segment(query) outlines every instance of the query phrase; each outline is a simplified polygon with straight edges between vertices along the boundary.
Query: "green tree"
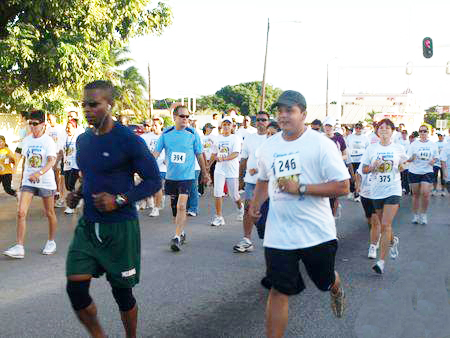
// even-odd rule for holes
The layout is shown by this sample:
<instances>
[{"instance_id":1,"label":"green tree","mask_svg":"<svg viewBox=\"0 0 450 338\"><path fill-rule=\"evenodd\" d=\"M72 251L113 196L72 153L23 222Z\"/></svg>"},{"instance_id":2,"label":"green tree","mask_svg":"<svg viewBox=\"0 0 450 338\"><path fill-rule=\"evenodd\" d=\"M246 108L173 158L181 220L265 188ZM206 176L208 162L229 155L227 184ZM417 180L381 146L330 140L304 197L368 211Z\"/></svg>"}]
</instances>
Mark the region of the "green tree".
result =
<instances>
[{"instance_id":1,"label":"green tree","mask_svg":"<svg viewBox=\"0 0 450 338\"><path fill-rule=\"evenodd\" d=\"M134 37L152 33L161 34L164 28L171 24L172 12L164 2L159 2L156 7L149 9L150 0L113 0L109 1L71 0L1 0L0 5L0 98L5 110L17 110L25 105L51 105L51 102L57 101L56 105L62 105L71 99L67 93L79 92L85 83L103 76L110 62L111 48L124 46Z\"/></svg>"}]
</instances>

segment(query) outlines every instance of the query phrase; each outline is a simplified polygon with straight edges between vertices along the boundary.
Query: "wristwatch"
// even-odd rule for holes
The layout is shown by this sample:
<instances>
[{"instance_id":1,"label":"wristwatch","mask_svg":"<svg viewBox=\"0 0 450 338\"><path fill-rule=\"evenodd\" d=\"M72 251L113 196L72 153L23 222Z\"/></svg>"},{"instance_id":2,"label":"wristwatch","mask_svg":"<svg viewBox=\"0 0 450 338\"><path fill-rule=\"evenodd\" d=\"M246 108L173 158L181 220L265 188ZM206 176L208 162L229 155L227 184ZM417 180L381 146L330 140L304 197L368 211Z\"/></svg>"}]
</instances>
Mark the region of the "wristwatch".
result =
<instances>
[{"instance_id":1,"label":"wristwatch","mask_svg":"<svg viewBox=\"0 0 450 338\"><path fill-rule=\"evenodd\" d=\"M305 194L306 190L306 184L300 184L298 190L300 196L303 196Z\"/></svg>"},{"instance_id":2,"label":"wristwatch","mask_svg":"<svg viewBox=\"0 0 450 338\"><path fill-rule=\"evenodd\" d=\"M115 196L115 202L118 207L121 207L127 204L128 202L128 200L126 196L122 194L119 194Z\"/></svg>"}]
</instances>

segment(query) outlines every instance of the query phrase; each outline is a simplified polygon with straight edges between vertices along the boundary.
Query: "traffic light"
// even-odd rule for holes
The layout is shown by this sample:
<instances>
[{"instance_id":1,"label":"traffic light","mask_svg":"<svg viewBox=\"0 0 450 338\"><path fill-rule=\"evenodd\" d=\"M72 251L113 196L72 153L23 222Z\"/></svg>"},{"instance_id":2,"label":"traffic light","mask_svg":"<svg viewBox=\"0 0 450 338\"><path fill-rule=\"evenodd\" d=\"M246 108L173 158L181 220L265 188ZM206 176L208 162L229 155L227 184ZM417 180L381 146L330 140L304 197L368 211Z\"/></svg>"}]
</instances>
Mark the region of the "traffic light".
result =
<instances>
[{"instance_id":1,"label":"traffic light","mask_svg":"<svg viewBox=\"0 0 450 338\"><path fill-rule=\"evenodd\" d=\"M431 58L433 55L433 43L431 38L427 37L423 39L423 54L425 58Z\"/></svg>"}]
</instances>

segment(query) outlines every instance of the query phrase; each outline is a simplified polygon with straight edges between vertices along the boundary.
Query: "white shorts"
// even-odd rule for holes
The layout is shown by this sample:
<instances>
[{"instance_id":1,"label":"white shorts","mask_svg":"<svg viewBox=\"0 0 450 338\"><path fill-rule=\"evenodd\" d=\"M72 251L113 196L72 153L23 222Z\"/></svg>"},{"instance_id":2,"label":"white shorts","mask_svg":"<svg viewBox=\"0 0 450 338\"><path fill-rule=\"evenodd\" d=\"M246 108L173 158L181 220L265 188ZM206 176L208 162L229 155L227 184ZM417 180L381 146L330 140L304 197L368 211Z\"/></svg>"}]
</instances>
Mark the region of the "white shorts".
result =
<instances>
[{"instance_id":1,"label":"white shorts","mask_svg":"<svg viewBox=\"0 0 450 338\"><path fill-rule=\"evenodd\" d=\"M239 179L237 178L227 178L223 175L218 173L215 170L214 175L214 197L223 197L224 195L224 191L225 181L226 181L228 189L229 196L233 198L234 202L240 200L239 189Z\"/></svg>"}]
</instances>

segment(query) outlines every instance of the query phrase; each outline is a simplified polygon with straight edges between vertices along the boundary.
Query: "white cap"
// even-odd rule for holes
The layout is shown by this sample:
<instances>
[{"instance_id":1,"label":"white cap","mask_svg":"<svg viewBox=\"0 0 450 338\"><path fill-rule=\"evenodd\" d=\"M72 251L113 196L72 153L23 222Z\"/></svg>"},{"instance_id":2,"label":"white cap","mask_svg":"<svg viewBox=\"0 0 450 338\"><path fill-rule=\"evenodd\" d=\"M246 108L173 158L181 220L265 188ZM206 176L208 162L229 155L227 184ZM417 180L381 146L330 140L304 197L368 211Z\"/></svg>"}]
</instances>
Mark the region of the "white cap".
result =
<instances>
[{"instance_id":1,"label":"white cap","mask_svg":"<svg viewBox=\"0 0 450 338\"><path fill-rule=\"evenodd\" d=\"M330 125L334 127L336 124L336 120L334 118L330 117L326 117L324 121L323 122L324 127L326 125Z\"/></svg>"}]
</instances>

